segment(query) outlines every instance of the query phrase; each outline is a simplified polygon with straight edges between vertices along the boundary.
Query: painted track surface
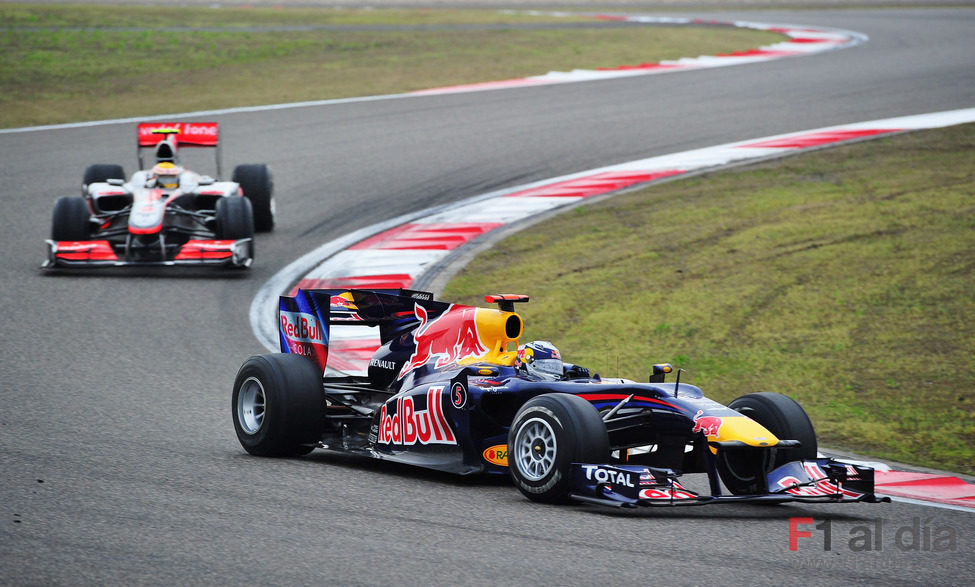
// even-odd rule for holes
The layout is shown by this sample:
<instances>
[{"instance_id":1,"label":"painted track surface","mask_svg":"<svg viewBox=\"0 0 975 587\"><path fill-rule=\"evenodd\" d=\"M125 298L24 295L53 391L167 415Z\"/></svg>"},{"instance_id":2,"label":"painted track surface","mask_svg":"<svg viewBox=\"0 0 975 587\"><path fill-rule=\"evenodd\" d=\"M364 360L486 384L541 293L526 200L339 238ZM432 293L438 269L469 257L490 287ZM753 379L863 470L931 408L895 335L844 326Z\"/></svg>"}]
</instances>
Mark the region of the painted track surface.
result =
<instances>
[{"instance_id":1,"label":"painted track surface","mask_svg":"<svg viewBox=\"0 0 975 587\"><path fill-rule=\"evenodd\" d=\"M775 63L589 84L348 104L217 118L226 128L225 164L265 161L275 169L280 215L276 232L258 237L257 264L250 274L156 271L51 276L38 271L54 197L75 192L85 165L100 161L134 165L130 125L0 135L3 258L0 262L0 297L5 316L0 421L0 566L5 583L319 583L366 584L444 582L637 583L666 572L677 583L699 584L719 576L728 581L776 584L797 576L808 582L962 583L975 574L972 539L975 515L909 505L737 507L617 512L586 507L554 508L533 505L502 480L465 480L324 453L297 460L263 460L243 455L230 426L230 385L241 360L263 350L250 331L246 310L256 290L275 270L322 242L397 214L506 187L619 162L756 137L871 119L969 107L975 103L975 66L970 59L974 12L964 8L743 14L749 20L823 25L865 32L871 41L855 49ZM789 552L789 517L832 518L832 551L824 552L821 530ZM903 550L916 519L922 533L948 527L958 533L954 551ZM876 527L881 520L879 550L854 551L850 539Z\"/></svg>"}]
</instances>

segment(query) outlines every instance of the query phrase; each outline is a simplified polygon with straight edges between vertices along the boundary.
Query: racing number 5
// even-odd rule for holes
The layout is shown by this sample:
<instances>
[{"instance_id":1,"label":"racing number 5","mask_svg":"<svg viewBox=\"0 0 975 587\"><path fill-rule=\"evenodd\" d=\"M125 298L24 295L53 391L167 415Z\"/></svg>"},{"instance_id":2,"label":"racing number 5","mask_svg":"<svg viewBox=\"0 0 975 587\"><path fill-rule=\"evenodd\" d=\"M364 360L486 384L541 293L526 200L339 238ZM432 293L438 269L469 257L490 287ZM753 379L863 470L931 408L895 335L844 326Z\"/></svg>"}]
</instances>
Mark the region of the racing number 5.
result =
<instances>
[{"instance_id":1,"label":"racing number 5","mask_svg":"<svg viewBox=\"0 0 975 587\"><path fill-rule=\"evenodd\" d=\"M460 382L455 382L451 388L451 400L454 407L459 409L464 407L466 403L466 387Z\"/></svg>"}]
</instances>

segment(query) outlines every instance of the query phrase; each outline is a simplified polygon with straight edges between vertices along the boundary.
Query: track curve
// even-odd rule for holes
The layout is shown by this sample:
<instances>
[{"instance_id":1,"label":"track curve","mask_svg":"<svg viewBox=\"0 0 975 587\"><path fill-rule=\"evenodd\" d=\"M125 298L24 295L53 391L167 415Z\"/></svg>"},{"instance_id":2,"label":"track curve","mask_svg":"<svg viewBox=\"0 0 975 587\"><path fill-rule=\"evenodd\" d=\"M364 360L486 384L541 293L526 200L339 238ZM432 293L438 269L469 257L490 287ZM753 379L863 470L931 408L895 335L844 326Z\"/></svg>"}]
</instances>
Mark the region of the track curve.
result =
<instances>
[{"instance_id":1,"label":"track curve","mask_svg":"<svg viewBox=\"0 0 975 587\"><path fill-rule=\"evenodd\" d=\"M742 13L746 20L799 23L862 31L871 42L849 50L790 60L674 75L393 101L365 101L262 113L222 115L225 163L267 162L275 171L280 217L275 233L258 237L256 265L250 273L147 271L49 275L38 270L54 198L77 191L81 172L91 162L120 162L132 170L131 124L0 134L0 199L3 203L0 296L5 318L0 423L0 560L8 583L271 583L416 584L434 581L551 583L642 582L659 572L685 583L704 583L719 574L726 581L767 583L798 575L811 582L959 583L975 574L971 543L975 516L897 503L885 506L753 508L614 513L588 507L552 508L531 504L502 480L465 480L324 453L296 460L264 460L243 455L230 424L229 386L242 359L264 350L251 333L246 309L258 288L279 268L322 242L400 214L523 183L620 162L756 137L873 119L971 107L975 102L975 66L970 57L975 10L936 8ZM894 534L916 520L935 534L940 527L956 531L954 550L901 549ZM800 540L798 552L789 551L789 517L832 518L833 550L824 553L821 532ZM851 535L860 527L881 528L880 550L851 550ZM690 14L727 20L739 14Z\"/></svg>"}]
</instances>

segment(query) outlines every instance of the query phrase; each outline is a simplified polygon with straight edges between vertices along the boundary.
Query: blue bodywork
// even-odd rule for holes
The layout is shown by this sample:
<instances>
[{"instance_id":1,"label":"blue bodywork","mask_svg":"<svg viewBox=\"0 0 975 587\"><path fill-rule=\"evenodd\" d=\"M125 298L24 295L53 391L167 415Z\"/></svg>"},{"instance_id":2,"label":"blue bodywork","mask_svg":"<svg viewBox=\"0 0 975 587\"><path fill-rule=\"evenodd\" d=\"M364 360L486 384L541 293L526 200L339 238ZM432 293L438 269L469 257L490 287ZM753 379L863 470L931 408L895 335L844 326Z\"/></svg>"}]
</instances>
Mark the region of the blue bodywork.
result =
<instances>
[{"instance_id":1,"label":"blue bodywork","mask_svg":"<svg viewBox=\"0 0 975 587\"><path fill-rule=\"evenodd\" d=\"M521 322L509 303L496 310L462 306L434 300L429 293L404 291L300 290L280 300L282 352L306 355L322 369L326 408L321 447L460 474L486 473L509 474L507 459L509 434L515 414L528 400L544 394L571 394L587 400L602 416L609 436L610 462L572 464L572 499L614 506L699 504L748 501L874 501L872 468L820 459L791 462L769 472L759 493L751 495L723 495L715 458L718 451L749 450L759 455L769 450L707 440L706 420L719 427L722 418L743 418L740 413L705 397L699 388L685 383L656 381L643 383L584 374L559 381L534 380L517 368L506 345L521 335ZM331 332L345 325L378 328L380 345L370 361L367 376L333 373L329 353ZM707 473L711 495L700 495L681 486L677 479L685 473ZM783 440L767 449L795 447L795 441ZM495 338L484 334L495 327Z\"/></svg>"}]
</instances>

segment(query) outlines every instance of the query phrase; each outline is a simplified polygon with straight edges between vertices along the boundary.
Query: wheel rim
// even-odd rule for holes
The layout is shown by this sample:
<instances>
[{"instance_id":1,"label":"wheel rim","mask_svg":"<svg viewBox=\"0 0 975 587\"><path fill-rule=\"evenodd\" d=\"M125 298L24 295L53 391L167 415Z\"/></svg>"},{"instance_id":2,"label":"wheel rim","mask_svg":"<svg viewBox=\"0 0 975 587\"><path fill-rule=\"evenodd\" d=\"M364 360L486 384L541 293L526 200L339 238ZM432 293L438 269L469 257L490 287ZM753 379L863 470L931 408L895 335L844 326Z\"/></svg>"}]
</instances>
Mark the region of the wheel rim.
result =
<instances>
[{"instance_id":1,"label":"wheel rim","mask_svg":"<svg viewBox=\"0 0 975 587\"><path fill-rule=\"evenodd\" d=\"M256 377L250 377L242 383L238 396L237 407L238 421L243 431L249 435L255 434L261 429L265 415L266 401L265 393L261 383Z\"/></svg>"},{"instance_id":2,"label":"wheel rim","mask_svg":"<svg viewBox=\"0 0 975 587\"><path fill-rule=\"evenodd\" d=\"M555 433L547 422L538 418L534 418L525 422L519 429L516 435L514 444L515 464L524 477L531 481L539 481L546 477L553 469L557 452Z\"/></svg>"}]
</instances>

